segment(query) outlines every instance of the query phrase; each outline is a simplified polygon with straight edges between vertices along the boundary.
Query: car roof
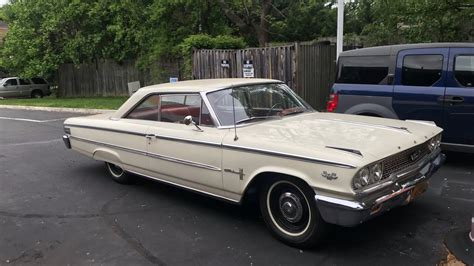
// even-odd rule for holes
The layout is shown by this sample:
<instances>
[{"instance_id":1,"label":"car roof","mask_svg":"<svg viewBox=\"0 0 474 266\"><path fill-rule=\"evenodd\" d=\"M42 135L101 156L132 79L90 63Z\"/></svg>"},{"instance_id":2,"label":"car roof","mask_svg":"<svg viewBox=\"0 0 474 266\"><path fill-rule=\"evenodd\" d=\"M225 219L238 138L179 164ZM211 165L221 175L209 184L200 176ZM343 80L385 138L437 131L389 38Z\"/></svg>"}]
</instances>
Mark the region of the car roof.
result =
<instances>
[{"instance_id":1,"label":"car roof","mask_svg":"<svg viewBox=\"0 0 474 266\"><path fill-rule=\"evenodd\" d=\"M407 49L432 48L474 48L474 43L469 43L428 43L406 44L392 45L364 48L346 51L341 53L340 56L358 56L379 55L396 55L399 51Z\"/></svg>"},{"instance_id":2,"label":"car roof","mask_svg":"<svg viewBox=\"0 0 474 266\"><path fill-rule=\"evenodd\" d=\"M226 79L205 79L195 80L181 81L173 83L167 83L149 86L141 88L139 92L148 94L154 92L177 92L181 91L186 92L206 92L236 86L241 86L254 84L267 83L282 83L282 81L270 79L246 78L228 78Z\"/></svg>"}]
</instances>

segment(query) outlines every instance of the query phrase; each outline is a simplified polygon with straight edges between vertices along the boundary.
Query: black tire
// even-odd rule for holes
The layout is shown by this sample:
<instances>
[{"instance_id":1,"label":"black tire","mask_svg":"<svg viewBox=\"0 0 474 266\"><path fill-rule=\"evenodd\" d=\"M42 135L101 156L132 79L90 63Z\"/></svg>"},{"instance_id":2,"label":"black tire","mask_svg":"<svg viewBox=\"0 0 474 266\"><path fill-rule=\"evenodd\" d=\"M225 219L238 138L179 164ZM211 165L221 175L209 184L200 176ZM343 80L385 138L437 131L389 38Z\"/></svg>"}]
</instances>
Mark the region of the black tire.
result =
<instances>
[{"instance_id":1,"label":"black tire","mask_svg":"<svg viewBox=\"0 0 474 266\"><path fill-rule=\"evenodd\" d=\"M322 219L317 207L314 199L315 193L306 183L296 178L280 177L265 183L260 191L259 198L261 212L264 220L267 226L275 237L286 244L299 248L309 248L313 247L322 241L329 228L327 223Z\"/></svg>"},{"instance_id":2,"label":"black tire","mask_svg":"<svg viewBox=\"0 0 474 266\"><path fill-rule=\"evenodd\" d=\"M42 91L38 90L34 90L33 92L32 90L31 97L32 98L43 98L43 94Z\"/></svg>"},{"instance_id":3,"label":"black tire","mask_svg":"<svg viewBox=\"0 0 474 266\"><path fill-rule=\"evenodd\" d=\"M130 174L123 170L120 166L107 162L105 162L107 171L112 179L113 180L118 183L123 184L129 184L132 182L132 178Z\"/></svg>"}]
</instances>

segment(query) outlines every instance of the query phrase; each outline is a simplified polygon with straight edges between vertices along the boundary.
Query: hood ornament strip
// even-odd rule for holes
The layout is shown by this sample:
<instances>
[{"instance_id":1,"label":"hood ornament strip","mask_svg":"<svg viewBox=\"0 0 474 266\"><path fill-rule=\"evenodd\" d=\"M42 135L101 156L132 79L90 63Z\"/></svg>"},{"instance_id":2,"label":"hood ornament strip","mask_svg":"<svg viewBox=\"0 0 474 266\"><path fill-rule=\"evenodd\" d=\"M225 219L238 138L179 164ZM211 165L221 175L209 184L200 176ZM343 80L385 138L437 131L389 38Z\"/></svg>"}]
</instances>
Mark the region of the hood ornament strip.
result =
<instances>
[{"instance_id":1,"label":"hood ornament strip","mask_svg":"<svg viewBox=\"0 0 474 266\"><path fill-rule=\"evenodd\" d=\"M348 152L361 157L364 157L362 153L358 150L353 149L345 148L330 146L324 146L327 148L334 149L346 152Z\"/></svg>"}]
</instances>

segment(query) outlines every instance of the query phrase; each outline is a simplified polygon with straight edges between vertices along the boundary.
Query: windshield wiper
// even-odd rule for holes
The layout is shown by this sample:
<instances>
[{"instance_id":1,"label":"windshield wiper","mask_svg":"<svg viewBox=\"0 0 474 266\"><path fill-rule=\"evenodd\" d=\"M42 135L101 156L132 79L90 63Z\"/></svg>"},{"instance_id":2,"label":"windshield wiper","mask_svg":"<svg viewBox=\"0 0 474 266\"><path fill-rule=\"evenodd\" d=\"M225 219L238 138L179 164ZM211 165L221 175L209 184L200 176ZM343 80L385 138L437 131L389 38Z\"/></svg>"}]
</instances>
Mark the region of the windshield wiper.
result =
<instances>
[{"instance_id":1,"label":"windshield wiper","mask_svg":"<svg viewBox=\"0 0 474 266\"><path fill-rule=\"evenodd\" d=\"M251 121L258 120L262 120L272 118L282 118L279 116L257 116L255 117L251 117L243 119L240 120L235 123L236 125L239 124Z\"/></svg>"},{"instance_id":2,"label":"windshield wiper","mask_svg":"<svg viewBox=\"0 0 474 266\"><path fill-rule=\"evenodd\" d=\"M303 113L307 111L307 109L305 108L290 108L292 109L283 110L280 114L282 115L280 116L285 116L290 115Z\"/></svg>"}]
</instances>

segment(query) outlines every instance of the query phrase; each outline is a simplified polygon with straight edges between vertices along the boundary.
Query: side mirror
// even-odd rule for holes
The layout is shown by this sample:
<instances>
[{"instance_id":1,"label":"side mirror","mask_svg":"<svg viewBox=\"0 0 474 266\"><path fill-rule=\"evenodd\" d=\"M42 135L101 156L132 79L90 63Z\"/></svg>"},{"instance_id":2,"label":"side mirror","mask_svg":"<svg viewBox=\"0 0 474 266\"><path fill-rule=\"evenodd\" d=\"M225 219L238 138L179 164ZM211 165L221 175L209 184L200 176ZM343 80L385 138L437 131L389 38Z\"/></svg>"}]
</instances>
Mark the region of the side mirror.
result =
<instances>
[{"instance_id":1,"label":"side mirror","mask_svg":"<svg viewBox=\"0 0 474 266\"><path fill-rule=\"evenodd\" d=\"M185 125L189 125L194 122L192 118L193 117L189 115L185 117L183 121Z\"/></svg>"},{"instance_id":2,"label":"side mirror","mask_svg":"<svg viewBox=\"0 0 474 266\"><path fill-rule=\"evenodd\" d=\"M388 74L387 79L387 85L393 85L394 83L394 78L395 78L394 74Z\"/></svg>"},{"instance_id":3,"label":"side mirror","mask_svg":"<svg viewBox=\"0 0 474 266\"><path fill-rule=\"evenodd\" d=\"M4 82L3 87L7 87L8 85L9 84L5 83Z\"/></svg>"},{"instance_id":4,"label":"side mirror","mask_svg":"<svg viewBox=\"0 0 474 266\"><path fill-rule=\"evenodd\" d=\"M193 119L191 115L186 116L183 120L183 122L186 126L187 125L193 124L196 127L198 131L203 132L203 131L196 123Z\"/></svg>"}]
</instances>

